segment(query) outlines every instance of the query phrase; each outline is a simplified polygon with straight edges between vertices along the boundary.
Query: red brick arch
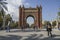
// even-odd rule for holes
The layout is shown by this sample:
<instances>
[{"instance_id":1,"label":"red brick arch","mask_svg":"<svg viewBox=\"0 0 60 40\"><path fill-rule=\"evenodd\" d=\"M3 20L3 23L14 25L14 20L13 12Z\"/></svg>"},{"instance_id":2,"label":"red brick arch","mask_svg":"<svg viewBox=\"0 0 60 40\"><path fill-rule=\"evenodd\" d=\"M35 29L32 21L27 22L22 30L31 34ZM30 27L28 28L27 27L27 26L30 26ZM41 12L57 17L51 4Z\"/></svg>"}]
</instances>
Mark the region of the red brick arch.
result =
<instances>
[{"instance_id":1,"label":"red brick arch","mask_svg":"<svg viewBox=\"0 0 60 40\"><path fill-rule=\"evenodd\" d=\"M20 26L26 25L26 17L31 16L35 17L34 18L34 26L35 24L38 28L42 27L42 7L40 6L41 7L31 8L32 7L28 8L23 7L25 6L21 7L20 5L19 10L19 27L22 27Z\"/></svg>"}]
</instances>

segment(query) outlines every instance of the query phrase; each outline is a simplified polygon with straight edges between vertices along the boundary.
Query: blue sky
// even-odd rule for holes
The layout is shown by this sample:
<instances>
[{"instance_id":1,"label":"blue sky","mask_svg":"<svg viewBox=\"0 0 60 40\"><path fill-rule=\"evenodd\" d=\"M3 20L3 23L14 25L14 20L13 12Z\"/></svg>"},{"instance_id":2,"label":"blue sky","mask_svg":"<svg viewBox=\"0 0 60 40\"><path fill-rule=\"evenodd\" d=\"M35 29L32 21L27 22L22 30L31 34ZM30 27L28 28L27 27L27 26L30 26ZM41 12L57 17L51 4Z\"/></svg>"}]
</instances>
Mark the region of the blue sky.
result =
<instances>
[{"instance_id":1,"label":"blue sky","mask_svg":"<svg viewBox=\"0 0 60 40\"><path fill-rule=\"evenodd\" d=\"M42 5L42 14L43 20L49 20L50 21L56 19L57 15L59 9L58 9L60 6L60 0L26 0L25 4L26 2L29 3L30 6L35 7L37 4L38 6Z\"/></svg>"},{"instance_id":2,"label":"blue sky","mask_svg":"<svg viewBox=\"0 0 60 40\"><path fill-rule=\"evenodd\" d=\"M41 4L42 8L42 19L44 20L48 20L49 21L53 20L57 18L57 14L59 10L58 8L60 7L60 0L7 0L8 4L7 6L10 14L13 15L13 19L16 20L18 20L19 16L17 15L19 15L19 11L18 8L20 5L24 5L26 7L36 7L36 5L40 6ZM29 23L30 22L33 22L33 18L31 21L31 18L28 18ZM29 20L30 20L30 21L29 22Z\"/></svg>"},{"instance_id":3,"label":"blue sky","mask_svg":"<svg viewBox=\"0 0 60 40\"><path fill-rule=\"evenodd\" d=\"M29 4L31 7L36 7L36 5L40 6L41 5L42 6L42 18L43 20L52 21L52 20L55 20L57 18L57 14L59 10L58 8L60 7L60 0L34 0L34 1L33 0L26 0L26 2L25 3L29 3ZM30 20L30 23L31 21L34 22L32 21L33 19L32 18L28 19L28 21ZM27 6L25 6L26 8ZM30 19L31 19L31 20Z\"/></svg>"}]
</instances>

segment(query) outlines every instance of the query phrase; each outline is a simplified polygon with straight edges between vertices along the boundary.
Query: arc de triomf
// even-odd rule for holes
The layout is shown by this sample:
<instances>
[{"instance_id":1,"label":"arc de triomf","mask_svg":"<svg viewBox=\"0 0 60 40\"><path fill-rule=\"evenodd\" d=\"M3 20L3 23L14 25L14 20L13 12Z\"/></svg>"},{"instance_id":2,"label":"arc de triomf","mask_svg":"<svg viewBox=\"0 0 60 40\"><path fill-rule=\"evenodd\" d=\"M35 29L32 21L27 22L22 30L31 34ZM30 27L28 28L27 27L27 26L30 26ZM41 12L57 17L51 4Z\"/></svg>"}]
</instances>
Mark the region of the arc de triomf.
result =
<instances>
[{"instance_id":1,"label":"arc de triomf","mask_svg":"<svg viewBox=\"0 0 60 40\"><path fill-rule=\"evenodd\" d=\"M34 18L34 25L36 25L36 27L41 28L42 26L42 6L40 5L41 6L36 6L36 8L28 7L30 8L25 8L23 4L22 8L20 5L19 10L19 27L20 27L24 25L25 26L27 22L26 21L27 18L30 17L30 16Z\"/></svg>"}]
</instances>

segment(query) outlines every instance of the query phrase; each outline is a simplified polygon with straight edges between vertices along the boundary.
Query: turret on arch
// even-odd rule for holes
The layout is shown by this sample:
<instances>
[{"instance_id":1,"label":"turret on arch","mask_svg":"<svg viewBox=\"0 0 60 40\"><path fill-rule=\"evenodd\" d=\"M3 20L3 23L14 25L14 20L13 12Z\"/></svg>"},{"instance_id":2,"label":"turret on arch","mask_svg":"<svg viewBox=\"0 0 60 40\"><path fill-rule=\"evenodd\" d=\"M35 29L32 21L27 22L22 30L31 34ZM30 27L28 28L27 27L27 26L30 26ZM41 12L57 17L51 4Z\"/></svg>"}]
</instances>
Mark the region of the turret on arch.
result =
<instances>
[{"instance_id":1,"label":"turret on arch","mask_svg":"<svg viewBox=\"0 0 60 40\"><path fill-rule=\"evenodd\" d=\"M35 25L39 28L43 27L42 26L42 6L40 4L40 7L36 6L36 8L31 8L33 7L27 8L23 7L25 6L21 7L20 5L19 10L19 27L24 26L22 25L26 25L26 17L31 16L35 17L34 18L34 25Z\"/></svg>"}]
</instances>

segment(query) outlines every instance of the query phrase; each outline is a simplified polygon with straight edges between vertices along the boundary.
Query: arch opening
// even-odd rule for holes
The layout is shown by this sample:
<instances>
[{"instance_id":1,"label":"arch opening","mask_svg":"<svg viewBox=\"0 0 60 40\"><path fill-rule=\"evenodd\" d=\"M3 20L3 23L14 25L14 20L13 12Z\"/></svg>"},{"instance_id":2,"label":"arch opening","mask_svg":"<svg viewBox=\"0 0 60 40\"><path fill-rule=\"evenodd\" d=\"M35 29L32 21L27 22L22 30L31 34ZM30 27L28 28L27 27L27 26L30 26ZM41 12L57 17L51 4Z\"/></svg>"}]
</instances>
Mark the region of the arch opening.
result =
<instances>
[{"instance_id":1,"label":"arch opening","mask_svg":"<svg viewBox=\"0 0 60 40\"><path fill-rule=\"evenodd\" d=\"M26 22L29 24L30 28L33 23L34 25L34 21L35 19L33 18L35 17L30 15L26 17Z\"/></svg>"}]
</instances>

